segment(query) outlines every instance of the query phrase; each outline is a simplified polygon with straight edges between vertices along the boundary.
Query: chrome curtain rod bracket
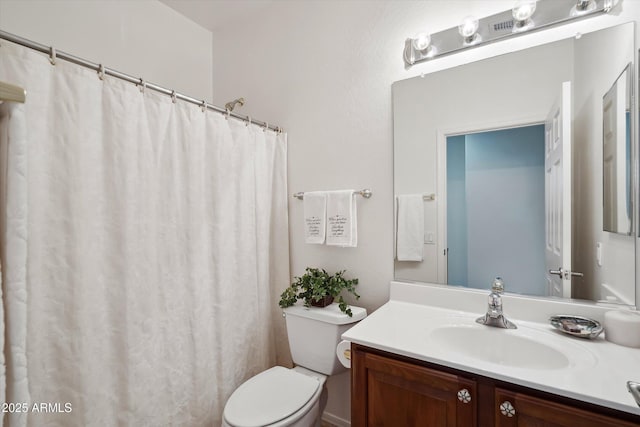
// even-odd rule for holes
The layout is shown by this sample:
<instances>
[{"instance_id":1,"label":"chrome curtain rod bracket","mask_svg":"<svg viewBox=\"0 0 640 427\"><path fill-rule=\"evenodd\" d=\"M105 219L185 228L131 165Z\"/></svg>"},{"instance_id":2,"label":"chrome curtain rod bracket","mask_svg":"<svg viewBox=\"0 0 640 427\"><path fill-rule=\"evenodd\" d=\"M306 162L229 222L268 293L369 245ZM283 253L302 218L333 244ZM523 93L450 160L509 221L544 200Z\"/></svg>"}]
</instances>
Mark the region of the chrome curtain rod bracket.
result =
<instances>
[{"instance_id":1,"label":"chrome curtain rod bracket","mask_svg":"<svg viewBox=\"0 0 640 427\"><path fill-rule=\"evenodd\" d=\"M64 60L93 70L97 72L103 77L107 75L138 85L142 91L149 89L181 100L198 106L202 106L202 100L185 95L155 84L146 82L141 78L132 76L106 67L53 48L24 38L5 31L0 30L0 39L8 41L22 46L45 54L51 59L58 60ZM262 121L252 120L252 123L259 126L268 126L269 129L275 132L279 132L280 127L266 124L268 123ZM223 114L227 113L225 109L208 103L206 105L207 109ZM231 112L227 115L239 120L246 121L248 117Z\"/></svg>"},{"instance_id":2,"label":"chrome curtain rod bracket","mask_svg":"<svg viewBox=\"0 0 640 427\"><path fill-rule=\"evenodd\" d=\"M361 196L367 199L371 198L372 194L372 190L368 189L364 189L359 191L356 191L353 193ZM303 201L305 192L298 192L293 194L293 197Z\"/></svg>"}]
</instances>

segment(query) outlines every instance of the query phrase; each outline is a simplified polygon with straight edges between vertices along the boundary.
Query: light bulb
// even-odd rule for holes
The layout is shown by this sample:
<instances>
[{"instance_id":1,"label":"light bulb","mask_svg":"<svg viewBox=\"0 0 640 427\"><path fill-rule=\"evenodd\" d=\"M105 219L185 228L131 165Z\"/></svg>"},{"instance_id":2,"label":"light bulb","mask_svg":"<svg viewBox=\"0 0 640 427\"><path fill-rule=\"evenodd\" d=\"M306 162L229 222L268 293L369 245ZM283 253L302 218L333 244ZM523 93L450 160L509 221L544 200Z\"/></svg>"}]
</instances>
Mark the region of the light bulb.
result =
<instances>
[{"instance_id":1,"label":"light bulb","mask_svg":"<svg viewBox=\"0 0 640 427\"><path fill-rule=\"evenodd\" d=\"M458 31L460 35L464 38L465 45L473 44L478 41L478 37L477 33L479 25L479 20L472 16L466 16L461 22L458 27Z\"/></svg>"},{"instance_id":2,"label":"light bulb","mask_svg":"<svg viewBox=\"0 0 640 427\"><path fill-rule=\"evenodd\" d=\"M529 20L534 13L536 9L536 0L518 0L512 10L512 14L514 19L519 22L523 22Z\"/></svg>"},{"instance_id":3,"label":"light bulb","mask_svg":"<svg viewBox=\"0 0 640 427\"><path fill-rule=\"evenodd\" d=\"M426 50L429 46L431 41L431 38L429 34L425 32L421 32L421 33L416 34L412 40L412 44L415 50L422 51Z\"/></svg>"},{"instance_id":4,"label":"light bulb","mask_svg":"<svg viewBox=\"0 0 640 427\"><path fill-rule=\"evenodd\" d=\"M515 33L527 31L535 25L531 18L534 13L536 9L536 0L519 0L515 5L512 10L512 14L515 21L512 31Z\"/></svg>"},{"instance_id":5,"label":"light bulb","mask_svg":"<svg viewBox=\"0 0 640 427\"><path fill-rule=\"evenodd\" d=\"M570 16L575 17L584 15L590 13L596 9L596 5L595 1L591 0L577 0L577 4L572 7L570 12Z\"/></svg>"},{"instance_id":6,"label":"light bulb","mask_svg":"<svg viewBox=\"0 0 640 427\"><path fill-rule=\"evenodd\" d=\"M595 4L591 1L593 0L578 0L576 6L577 9L582 11L587 9L591 6L595 7Z\"/></svg>"},{"instance_id":7,"label":"light bulb","mask_svg":"<svg viewBox=\"0 0 640 427\"><path fill-rule=\"evenodd\" d=\"M479 20L472 16L466 16L461 22L458 27L458 31L460 35L466 39L474 36L478 30L479 24Z\"/></svg>"}]
</instances>

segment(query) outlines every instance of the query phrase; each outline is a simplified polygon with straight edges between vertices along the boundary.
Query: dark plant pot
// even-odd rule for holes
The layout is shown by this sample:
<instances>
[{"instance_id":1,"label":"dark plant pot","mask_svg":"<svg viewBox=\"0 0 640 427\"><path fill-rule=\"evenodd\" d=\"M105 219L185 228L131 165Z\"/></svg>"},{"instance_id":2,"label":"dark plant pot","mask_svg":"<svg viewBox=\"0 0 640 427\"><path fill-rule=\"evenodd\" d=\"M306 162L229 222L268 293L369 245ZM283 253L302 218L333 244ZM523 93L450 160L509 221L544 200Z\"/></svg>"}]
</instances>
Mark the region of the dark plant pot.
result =
<instances>
[{"instance_id":1,"label":"dark plant pot","mask_svg":"<svg viewBox=\"0 0 640 427\"><path fill-rule=\"evenodd\" d=\"M329 305L334 301L334 297L330 295L328 295L317 301L313 300L309 303L313 306L318 307L325 307Z\"/></svg>"}]
</instances>

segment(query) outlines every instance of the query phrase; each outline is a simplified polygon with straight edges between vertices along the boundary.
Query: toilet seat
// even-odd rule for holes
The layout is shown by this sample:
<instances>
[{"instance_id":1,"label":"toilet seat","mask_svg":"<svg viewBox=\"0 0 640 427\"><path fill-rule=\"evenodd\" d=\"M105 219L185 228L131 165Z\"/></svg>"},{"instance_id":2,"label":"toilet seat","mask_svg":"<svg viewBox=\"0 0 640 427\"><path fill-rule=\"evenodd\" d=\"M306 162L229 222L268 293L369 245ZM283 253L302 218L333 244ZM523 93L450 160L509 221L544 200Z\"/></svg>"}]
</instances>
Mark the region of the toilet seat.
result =
<instances>
[{"instance_id":1,"label":"toilet seat","mask_svg":"<svg viewBox=\"0 0 640 427\"><path fill-rule=\"evenodd\" d=\"M318 378L304 374L292 369L276 366L251 378L244 383L231 395L224 409L224 419L230 425L236 427L255 427L272 425L290 417L300 411L300 417L306 413L302 409L313 404L312 400L321 392L322 384Z\"/></svg>"}]
</instances>

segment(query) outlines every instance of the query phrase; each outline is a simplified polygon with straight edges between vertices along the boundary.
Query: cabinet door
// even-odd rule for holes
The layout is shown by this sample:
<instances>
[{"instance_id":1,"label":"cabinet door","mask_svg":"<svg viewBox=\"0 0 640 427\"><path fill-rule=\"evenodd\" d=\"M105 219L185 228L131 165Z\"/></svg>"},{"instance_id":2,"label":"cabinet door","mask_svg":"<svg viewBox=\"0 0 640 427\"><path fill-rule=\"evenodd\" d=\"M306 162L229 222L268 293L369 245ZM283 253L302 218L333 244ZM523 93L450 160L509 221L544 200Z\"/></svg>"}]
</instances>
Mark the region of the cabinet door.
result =
<instances>
[{"instance_id":1,"label":"cabinet door","mask_svg":"<svg viewBox=\"0 0 640 427\"><path fill-rule=\"evenodd\" d=\"M476 386L475 382L456 375L439 372L428 368L370 353L355 348L352 355L352 427L372 426L407 427L415 426L452 427L476 427Z\"/></svg>"},{"instance_id":2,"label":"cabinet door","mask_svg":"<svg viewBox=\"0 0 640 427\"><path fill-rule=\"evenodd\" d=\"M618 427L637 427L638 424L624 421L585 410L561 404L548 400L537 398L524 394L496 388L495 393L495 427Z\"/></svg>"}]
</instances>

